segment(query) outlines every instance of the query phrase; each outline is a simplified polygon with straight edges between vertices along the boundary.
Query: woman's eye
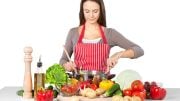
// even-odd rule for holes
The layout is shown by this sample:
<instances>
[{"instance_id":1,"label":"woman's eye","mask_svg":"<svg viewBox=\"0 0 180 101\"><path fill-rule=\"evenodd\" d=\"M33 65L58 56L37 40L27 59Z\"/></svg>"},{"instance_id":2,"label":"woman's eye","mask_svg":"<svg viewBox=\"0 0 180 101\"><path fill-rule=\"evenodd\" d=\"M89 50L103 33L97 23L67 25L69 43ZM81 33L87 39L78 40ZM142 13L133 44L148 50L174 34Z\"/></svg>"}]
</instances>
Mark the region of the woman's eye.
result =
<instances>
[{"instance_id":1,"label":"woman's eye","mask_svg":"<svg viewBox=\"0 0 180 101\"><path fill-rule=\"evenodd\" d=\"M86 10L83 12L88 13L89 13L89 10Z\"/></svg>"},{"instance_id":2,"label":"woman's eye","mask_svg":"<svg viewBox=\"0 0 180 101\"><path fill-rule=\"evenodd\" d=\"M97 13L98 13L98 10L95 10L92 12Z\"/></svg>"}]
</instances>

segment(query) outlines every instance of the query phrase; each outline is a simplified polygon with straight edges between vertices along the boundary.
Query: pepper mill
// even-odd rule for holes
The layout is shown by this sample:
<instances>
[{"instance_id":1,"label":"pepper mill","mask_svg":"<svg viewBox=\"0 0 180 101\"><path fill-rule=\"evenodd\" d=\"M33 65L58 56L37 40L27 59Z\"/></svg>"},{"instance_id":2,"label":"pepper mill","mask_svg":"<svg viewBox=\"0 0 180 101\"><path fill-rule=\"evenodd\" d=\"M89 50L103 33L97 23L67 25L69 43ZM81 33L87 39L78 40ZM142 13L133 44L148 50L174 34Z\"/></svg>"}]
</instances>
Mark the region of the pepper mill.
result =
<instances>
[{"instance_id":1,"label":"pepper mill","mask_svg":"<svg viewBox=\"0 0 180 101\"><path fill-rule=\"evenodd\" d=\"M23 90L24 88L23 98L32 98L32 81L31 70L31 66L32 58L31 54L33 50L32 47L25 47L24 49L25 57L24 55L25 69L24 77Z\"/></svg>"}]
</instances>

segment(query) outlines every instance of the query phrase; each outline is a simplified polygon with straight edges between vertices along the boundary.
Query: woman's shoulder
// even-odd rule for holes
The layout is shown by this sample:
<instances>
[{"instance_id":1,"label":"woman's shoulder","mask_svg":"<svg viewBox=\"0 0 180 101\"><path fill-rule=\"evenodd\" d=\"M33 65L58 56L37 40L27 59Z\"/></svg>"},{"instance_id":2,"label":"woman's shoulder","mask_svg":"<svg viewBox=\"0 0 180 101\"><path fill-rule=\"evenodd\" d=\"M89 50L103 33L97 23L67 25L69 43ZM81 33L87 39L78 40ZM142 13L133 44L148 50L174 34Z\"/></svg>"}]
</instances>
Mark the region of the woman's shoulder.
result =
<instances>
[{"instance_id":1,"label":"woman's shoulder","mask_svg":"<svg viewBox=\"0 0 180 101\"><path fill-rule=\"evenodd\" d=\"M77 32L79 27L72 27L72 29L71 27L69 31L75 33L73 32Z\"/></svg>"},{"instance_id":2,"label":"woman's shoulder","mask_svg":"<svg viewBox=\"0 0 180 101\"><path fill-rule=\"evenodd\" d=\"M78 34L78 27L73 27L69 29L69 31L68 35L71 36L77 36Z\"/></svg>"},{"instance_id":3,"label":"woman's shoulder","mask_svg":"<svg viewBox=\"0 0 180 101\"><path fill-rule=\"evenodd\" d=\"M106 33L107 34L119 33L116 29L112 28L104 27L104 30Z\"/></svg>"}]
</instances>

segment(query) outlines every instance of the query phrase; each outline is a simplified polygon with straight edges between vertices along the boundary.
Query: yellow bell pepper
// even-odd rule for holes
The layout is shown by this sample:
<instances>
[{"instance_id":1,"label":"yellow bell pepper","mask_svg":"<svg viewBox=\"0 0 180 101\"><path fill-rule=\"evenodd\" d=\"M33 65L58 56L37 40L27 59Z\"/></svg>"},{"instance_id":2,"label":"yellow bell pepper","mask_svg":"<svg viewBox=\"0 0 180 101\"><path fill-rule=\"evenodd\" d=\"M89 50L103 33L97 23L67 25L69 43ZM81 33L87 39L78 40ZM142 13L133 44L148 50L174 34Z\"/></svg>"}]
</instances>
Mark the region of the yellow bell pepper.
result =
<instances>
[{"instance_id":1,"label":"yellow bell pepper","mask_svg":"<svg viewBox=\"0 0 180 101\"><path fill-rule=\"evenodd\" d=\"M75 85L78 84L78 80L74 78L71 78L71 84Z\"/></svg>"},{"instance_id":2,"label":"yellow bell pepper","mask_svg":"<svg viewBox=\"0 0 180 101\"><path fill-rule=\"evenodd\" d=\"M99 88L106 90L106 91L111 88L114 83L113 81L109 80L102 80L99 84Z\"/></svg>"}]
</instances>

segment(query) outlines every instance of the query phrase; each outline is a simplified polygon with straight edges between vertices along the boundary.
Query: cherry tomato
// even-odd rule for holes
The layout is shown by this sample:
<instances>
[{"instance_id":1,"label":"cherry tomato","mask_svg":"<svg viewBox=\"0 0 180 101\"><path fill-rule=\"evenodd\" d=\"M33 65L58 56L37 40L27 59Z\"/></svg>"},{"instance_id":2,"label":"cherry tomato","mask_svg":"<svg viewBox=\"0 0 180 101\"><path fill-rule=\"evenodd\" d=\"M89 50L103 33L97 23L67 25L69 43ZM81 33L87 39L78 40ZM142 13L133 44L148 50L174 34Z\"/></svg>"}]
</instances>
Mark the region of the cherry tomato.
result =
<instances>
[{"instance_id":1,"label":"cherry tomato","mask_svg":"<svg viewBox=\"0 0 180 101\"><path fill-rule=\"evenodd\" d=\"M144 85L143 84L140 80L136 80L132 82L131 87L133 91L144 91Z\"/></svg>"},{"instance_id":2,"label":"cherry tomato","mask_svg":"<svg viewBox=\"0 0 180 101\"><path fill-rule=\"evenodd\" d=\"M130 89L126 89L124 90L123 91L123 95L126 96L132 96L132 90Z\"/></svg>"}]
</instances>

